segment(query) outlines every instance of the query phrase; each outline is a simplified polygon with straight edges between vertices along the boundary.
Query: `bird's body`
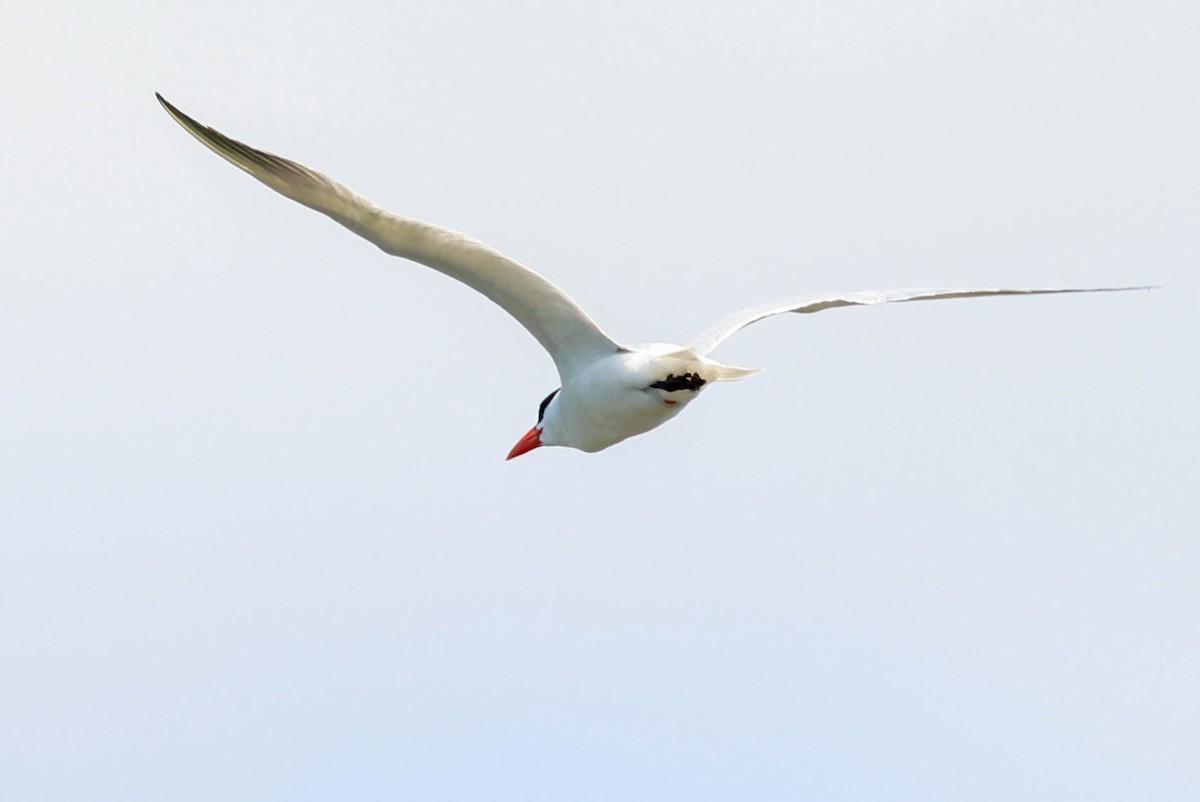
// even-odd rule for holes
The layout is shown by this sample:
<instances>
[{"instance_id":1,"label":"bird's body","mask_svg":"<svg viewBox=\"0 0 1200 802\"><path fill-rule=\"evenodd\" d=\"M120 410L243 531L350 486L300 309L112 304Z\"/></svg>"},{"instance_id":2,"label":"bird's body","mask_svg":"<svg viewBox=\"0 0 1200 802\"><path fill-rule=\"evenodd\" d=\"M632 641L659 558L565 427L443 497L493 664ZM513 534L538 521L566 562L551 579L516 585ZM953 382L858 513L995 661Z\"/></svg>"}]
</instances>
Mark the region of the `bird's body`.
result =
<instances>
[{"instance_id":1,"label":"bird's body","mask_svg":"<svg viewBox=\"0 0 1200 802\"><path fill-rule=\"evenodd\" d=\"M680 413L709 383L736 377L729 374L731 368L707 359L682 346L656 343L626 349L591 362L576 374L564 379L562 387L548 407L542 422L540 444L569 446L587 452L599 451L625 439L652 430Z\"/></svg>"},{"instance_id":2,"label":"bird's body","mask_svg":"<svg viewBox=\"0 0 1200 802\"><path fill-rule=\"evenodd\" d=\"M469 285L505 309L539 341L556 363L562 386L541 403L538 422L509 453L510 459L539 446L565 446L593 453L659 426L677 415L712 382L737 380L759 371L723 365L707 355L732 333L763 318L787 312L808 313L844 306L969 297L1115 291L1144 288L980 289L889 290L798 296L734 313L687 344L621 345L604 333L569 296L545 278L465 234L386 212L334 181L295 162L244 145L186 116L158 95L159 102L181 126L214 152L281 194L325 214L388 253L417 261Z\"/></svg>"},{"instance_id":3,"label":"bird's body","mask_svg":"<svg viewBox=\"0 0 1200 802\"><path fill-rule=\"evenodd\" d=\"M631 350L613 354L595 361L564 383L543 416L539 440L541 445L566 445L587 452L596 452L627 438L653 429L675 416L696 393L683 390L671 395L690 396L681 403L668 404L664 391L650 389L650 385L658 379L659 368L650 351Z\"/></svg>"}]
</instances>

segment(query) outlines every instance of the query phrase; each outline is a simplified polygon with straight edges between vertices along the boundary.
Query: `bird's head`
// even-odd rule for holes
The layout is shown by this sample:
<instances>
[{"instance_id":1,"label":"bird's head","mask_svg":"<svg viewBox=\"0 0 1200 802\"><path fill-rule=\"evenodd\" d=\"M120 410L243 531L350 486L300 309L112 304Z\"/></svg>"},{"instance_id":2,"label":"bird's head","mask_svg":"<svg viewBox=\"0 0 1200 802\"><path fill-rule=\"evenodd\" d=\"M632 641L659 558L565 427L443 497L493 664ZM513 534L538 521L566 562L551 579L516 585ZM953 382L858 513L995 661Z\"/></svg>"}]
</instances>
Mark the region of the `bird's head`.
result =
<instances>
[{"instance_id":1,"label":"bird's head","mask_svg":"<svg viewBox=\"0 0 1200 802\"><path fill-rule=\"evenodd\" d=\"M559 390L555 389L539 405L537 422L517 443L508 454L505 460L510 460L543 445L542 437L545 424L547 411Z\"/></svg>"}]
</instances>

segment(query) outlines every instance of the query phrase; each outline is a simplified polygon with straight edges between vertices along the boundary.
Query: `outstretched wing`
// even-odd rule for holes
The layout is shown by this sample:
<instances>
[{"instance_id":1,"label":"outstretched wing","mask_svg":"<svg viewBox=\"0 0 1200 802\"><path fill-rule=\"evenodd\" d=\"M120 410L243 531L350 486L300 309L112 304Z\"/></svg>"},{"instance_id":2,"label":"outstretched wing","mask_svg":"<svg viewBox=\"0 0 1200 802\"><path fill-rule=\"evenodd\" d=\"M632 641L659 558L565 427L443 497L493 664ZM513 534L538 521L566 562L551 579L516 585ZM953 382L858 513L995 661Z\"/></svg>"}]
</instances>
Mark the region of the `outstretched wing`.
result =
<instances>
[{"instance_id":1,"label":"outstretched wing","mask_svg":"<svg viewBox=\"0 0 1200 802\"><path fill-rule=\"evenodd\" d=\"M693 340L691 346L700 354L707 354L735 332L764 318L784 313L813 313L838 307L974 297L1124 291L1153 288L1149 287L1113 287L1107 288L1009 289L908 289L863 291L835 294L821 294L803 295L779 300L733 313Z\"/></svg>"},{"instance_id":2,"label":"outstretched wing","mask_svg":"<svg viewBox=\"0 0 1200 802\"><path fill-rule=\"evenodd\" d=\"M391 254L416 261L458 280L488 297L520 322L551 355L562 377L593 359L621 350L566 293L538 274L471 237L455 231L389 213L335 181L300 164L245 145L193 120L155 93L165 110L188 132L214 152L279 193L327 216Z\"/></svg>"}]
</instances>

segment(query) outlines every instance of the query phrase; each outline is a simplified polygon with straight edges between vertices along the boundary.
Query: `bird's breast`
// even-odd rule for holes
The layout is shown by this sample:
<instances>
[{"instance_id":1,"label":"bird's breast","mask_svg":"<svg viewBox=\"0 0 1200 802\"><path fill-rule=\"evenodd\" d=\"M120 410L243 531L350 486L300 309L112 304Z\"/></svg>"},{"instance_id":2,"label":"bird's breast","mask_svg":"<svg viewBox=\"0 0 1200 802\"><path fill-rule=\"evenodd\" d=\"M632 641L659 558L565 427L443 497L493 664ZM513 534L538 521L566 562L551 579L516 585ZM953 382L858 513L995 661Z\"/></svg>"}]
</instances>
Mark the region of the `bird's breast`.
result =
<instances>
[{"instance_id":1,"label":"bird's breast","mask_svg":"<svg viewBox=\"0 0 1200 802\"><path fill-rule=\"evenodd\" d=\"M553 421L549 423L554 439L566 441L560 444L591 452L601 450L628 438L654 429L677 415L710 380L704 377L703 358L686 359L677 355L678 346L658 346L615 355L592 365L564 385L553 406ZM667 351L667 356L654 351Z\"/></svg>"}]
</instances>

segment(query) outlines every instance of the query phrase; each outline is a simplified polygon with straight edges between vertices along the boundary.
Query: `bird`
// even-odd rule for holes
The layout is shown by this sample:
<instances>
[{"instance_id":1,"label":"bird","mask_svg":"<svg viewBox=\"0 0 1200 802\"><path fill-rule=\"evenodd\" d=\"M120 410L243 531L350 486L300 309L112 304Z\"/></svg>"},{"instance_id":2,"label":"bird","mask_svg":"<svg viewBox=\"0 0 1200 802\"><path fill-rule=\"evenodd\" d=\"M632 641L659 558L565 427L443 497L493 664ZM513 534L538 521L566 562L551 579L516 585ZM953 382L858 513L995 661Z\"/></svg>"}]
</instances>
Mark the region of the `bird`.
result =
<instances>
[{"instance_id":1,"label":"bird","mask_svg":"<svg viewBox=\"0 0 1200 802\"><path fill-rule=\"evenodd\" d=\"M626 346L609 337L571 297L543 276L464 233L388 212L331 178L294 161L246 145L194 120L155 92L158 102L181 127L212 151L281 195L323 214L390 254L430 267L473 288L506 311L532 335L549 354L557 370L561 385L539 403L536 423L507 454L506 461L544 446L568 447L592 454L654 429L677 416L711 384L748 378L761 370L723 364L709 357L712 351L734 333L765 318L786 313L808 314L841 307L975 297L1107 292L1153 289L1146 286L1131 287L871 290L795 296L736 311L685 344L660 343Z\"/></svg>"}]
</instances>

